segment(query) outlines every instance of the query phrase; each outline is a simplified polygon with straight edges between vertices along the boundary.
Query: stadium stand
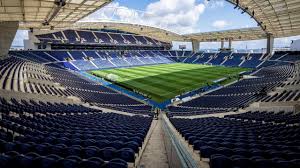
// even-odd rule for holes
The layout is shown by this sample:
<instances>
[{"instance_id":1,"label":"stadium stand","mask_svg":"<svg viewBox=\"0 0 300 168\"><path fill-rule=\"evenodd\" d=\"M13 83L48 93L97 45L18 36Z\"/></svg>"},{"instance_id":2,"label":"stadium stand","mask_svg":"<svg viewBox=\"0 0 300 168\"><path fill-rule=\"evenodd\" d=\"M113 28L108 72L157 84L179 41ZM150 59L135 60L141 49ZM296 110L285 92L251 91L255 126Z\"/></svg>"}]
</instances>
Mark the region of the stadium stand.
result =
<instances>
[{"instance_id":1,"label":"stadium stand","mask_svg":"<svg viewBox=\"0 0 300 168\"><path fill-rule=\"evenodd\" d=\"M228 55L226 60L223 64L222 62L222 65L227 66L239 66L241 64L243 56L244 58L245 56L245 54L241 53L233 53L233 54L229 56Z\"/></svg>"},{"instance_id":2,"label":"stadium stand","mask_svg":"<svg viewBox=\"0 0 300 168\"><path fill-rule=\"evenodd\" d=\"M273 56L269 59L274 60L278 60L283 61L294 62L299 61L300 58L299 55L300 54L299 51L289 51L291 52L277 51L279 52L275 52Z\"/></svg>"},{"instance_id":3,"label":"stadium stand","mask_svg":"<svg viewBox=\"0 0 300 168\"><path fill-rule=\"evenodd\" d=\"M262 62L262 60L259 60L265 55L261 56L263 55L260 53L252 53L248 56L245 56L244 58L244 62L242 62L240 66L242 67L251 68L258 67Z\"/></svg>"},{"instance_id":4,"label":"stadium stand","mask_svg":"<svg viewBox=\"0 0 300 168\"><path fill-rule=\"evenodd\" d=\"M103 31L76 30L67 29L69 30L58 31L53 33L49 33L36 35L36 37L40 42L42 44L49 44L53 45L53 48L59 48L67 44L67 45L71 44L76 45L91 45L100 47L103 46L120 46L151 47L159 49L170 48L170 44L153 39L149 37L127 33L119 33Z\"/></svg>"},{"instance_id":5,"label":"stadium stand","mask_svg":"<svg viewBox=\"0 0 300 168\"><path fill-rule=\"evenodd\" d=\"M276 112L262 111L263 112L257 111L253 111L255 112L250 111L245 113L233 115L227 115L223 117L225 118L229 118L246 120L250 120L260 122L271 122L278 123L291 124L295 124L299 123L300 115L300 114L295 114L292 112L285 112L283 111L275 113Z\"/></svg>"},{"instance_id":6,"label":"stadium stand","mask_svg":"<svg viewBox=\"0 0 300 168\"><path fill-rule=\"evenodd\" d=\"M278 52L273 55L270 61L264 60L266 65L262 65L263 61L261 58L266 56L259 54L250 54L246 56L239 56L243 59L239 62L241 66L253 65L261 68L250 75L255 78L243 79L234 83L203 95L192 100L174 105L168 107L168 112L167 116L173 125L187 143L192 146L194 153L198 154L201 160L208 163L211 168L228 167L228 168L239 167L268 167L272 168L286 166L295 168L300 166L299 157L300 151L298 147L300 112L287 110L281 111L272 111L272 106L281 106L277 103L283 103L298 102L300 97L298 88L299 82L298 78L295 78L296 68L293 63L299 60L293 53L287 52ZM242 109L248 109L249 105L256 102L261 103L274 103L258 111L248 111L244 112ZM236 63L225 56L225 61L223 65L229 66ZM289 60L289 63L280 62Z\"/></svg>"},{"instance_id":7,"label":"stadium stand","mask_svg":"<svg viewBox=\"0 0 300 168\"><path fill-rule=\"evenodd\" d=\"M138 153L151 123L151 118L147 117L133 117L109 113L97 113L89 112L89 114L82 115L62 116L43 116L35 115L34 117L22 116L22 118L5 115L2 116L1 127L6 128L6 133L9 130L13 132L13 138L7 139L1 139L1 152L6 154L1 156L1 164L6 167L18 167L18 165L33 167L57 167L69 165L81 167L95 167L115 163L112 165L123 167L127 167L127 162L134 162L135 158L135 153Z\"/></svg>"},{"instance_id":8,"label":"stadium stand","mask_svg":"<svg viewBox=\"0 0 300 168\"><path fill-rule=\"evenodd\" d=\"M225 59L225 57L228 57L233 53L229 52L221 52L215 55L216 56L211 56L209 61L206 62L209 63L213 65L221 65Z\"/></svg>"},{"instance_id":9,"label":"stadium stand","mask_svg":"<svg viewBox=\"0 0 300 168\"><path fill-rule=\"evenodd\" d=\"M266 95L260 95L260 91L263 89L267 92L278 86L284 82L285 82L287 78L291 77L294 71L294 66L276 66L278 67L273 67L261 69L258 73L254 74L261 78L248 79L244 79L233 84L212 92L200 97L184 103L183 103L178 106L188 107L211 108L244 108L250 103L260 99Z\"/></svg>"},{"instance_id":10,"label":"stadium stand","mask_svg":"<svg viewBox=\"0 0 300 168\"><path fill-rule=\"evenodd\" d=\"M34 98L18 98L13 96L9 99L1 97L1 152L1 159L6 160L3 165L10 166L22 165L25 158L27 166L61 166L65 164L99 166L117 165L117 167L126 167L134 161L142 147L143 142L151 124L152 116L151 111L152 107L96 83L87 80L64 68L76 70L104 69L117 67L159 64L185 61L193 63L218 63L227 66L238 66L253 61L252 66L259 66L261 54L239 54L233 53L228 57L228 53L222 54L197 53L172 51L137 51L127 52L83 50L61 51L43 51L13 51L9 54L14 56L1 62L1 87L4 91L40 95L66 100L71 97L79 98L80 102L48 101L39 101ZM250 103L257 101L290 101L299 99L299 90L284 90L276 95L260 95L262 88L267 92L273 91L274 87L284 87L290 85L297 85L297 81L286 81L292 77L295 70L292 64L268 67L263 67L254 74L257 78L243 79L235 83L192 100L175 106L170 106L168 116L173 125L180 131L180 127L176 122L188 120L172 118L179 117L225 113L229 111L247 107ZM249 123L249 120L272 122L290 124L296 124L299 116L289 113L250 112L241 114L226 116L223 120L216 118L194 119L199 124L206 124L206 120L230 126L236 123L245 122L243 130L256 126L261 127L255 123ZM220 146L215 146L209 141L205 141L205 145L200 145L201 138L189 143L194 145L194 150L200 150L201 156L210 158L210 165L216 164L215 158L220 154L232 164L236 164L234 156L238 154L247 159L253 164L259 164L257 160L249 159L258 155L257 150L261 152L263 148L254 148L245 155L236 151L248 150L243 145L228 149L232 145L230 140L222 142ZM294 163L298 151L290 150L278 163L285 162ZM103 113L103 110L90 108L94 106L126 112L134 116L128 116L123 114ZM280 153L274 144L274 151L264 151L268 157L262 158L268 161L273 159L273 154ZM89 128L91 122L98 126ZM206 61L197 61L202 59L207 56ZM84 102L88 103L93 106L87 107ZM283 142L282 138L273 141ZM262 144L263 139L256 143ZM213 149L214 153L206 152ZM190 126L195 131L195 126ZM220 137L226 135L220 133ZM133 115L142 114L146 116ZM268 126L272 128L276 126ZM246 121L237 120L242 119Z\"/></svg>"},{"instance_id":11,"label":"stadium stand","mask_svg":"<svg viewBox=\"0 0 300 168\"><path fill-rule=\"evenodd\" d=\"M93 51L78 50L74 51L39 51L35 52L31 51L14 51L10 52L11 55L29 60L40 63L44 63L49 64L52 66L63 67L74 70L82 70L105 69L115 67L126 67L144 65L146 65L172 63L173 61L167 58L160 55L152 54L152 51L129 52L103 51Z\"/></svg>"},{"instance_id":12,"label":"stadium stand","mask_svg":"<svg viewBox=\"0 0 300 168\"><path fill-rule=\"evenodd\" d=\"M287 61L294 62L299 60L300 58L299 53L288 53L290 54L286 55L282 58L279 59L282 61Z\"/></svg>"},{"instance_id":13,"label":"stadium stand","mask_svg":"<svg viewBox=\"0 0 300 168\"><path fill-rule=\"evenodd\" d=\"M216 53L203 53L202 55L197 58L199 59L194 60L193 63L198 63L202 64L207 63L210 59L211 57L215 56Z\"/></svg>"},{"instance_id":14,"label":"stadium stand","mask_svg":"<svg viewBox=\"0 0 300 168\"><path fill-rule=\"evenodd\" d=\"M265 58L263 54L259 53L230 53L226 52L214 53L204 53L200 52L198 53L175 51L158 51L154 50L122 51L105 50L100 51L92 50L81 50L49 51L46 50L42 51L11 51L10 54L14 56L40 63L45 63L52 66L68 68L74 70L82 70L105 69L115 67L125 67L145 65L163 64L177 62L220 65L224 66L235 67L258 68L283 64L288 64L287 59L289 58L282 58L286 63L273 59L269 60ZM292 55L294 61L298 59L297 57Z\"/></svg>"},{"instance_id":15,"label":"stadium stand","mask_svg":"<svg viewBox=\"0 0 300 168\"><path fill-rule=\"evenodd\" d=\"M182 136L192 147L194 151L199 151L199 157L203 160L209 158L208 164L213 168L221 164L230 167L242 167L246 164L249 168L258 167L266 164L270 167L286 165L297 167L299 163L298 135L299 129L299 113L282 111L278 112L261 110L255 111L239 112L254 103L276 103L295 102L300 101L299 80L295 78L296 67L294 63L298 60L297 53L283 52L277 52L270 58L264 54L258 53L234 53L228 52L212 53L159 50L134 50L130 51L116 50L41 50L37 51L10 51L11 57L0 61L1 73L0 79L1 93L11 96L1 96L0 103L1 117L0 156L1 164L5 167L14 167L24 165L28 167L64 167L68 165L75 167L131 167L141 155L141 151L145 146L145 140L153 119L153 107L119 92L80 76L76 71L82 71L161 64L167 64L179 62L194 64L211 64L221 66L254 68L251 74L252 78L243 78L226 86L217 88L191 100L174 105L168 106L167 117L174 127ZM87 41L93 37L89 32L79 31L75 34L71 31L66 31L67 42L79 43ZM111 36L119 43L132 41L133 34L126 36ZM137 39L145 42L152 41L140 35ZM215 117L219 115L225 117ZM76 38L77 34L81 37Z\"/></svg>"},{"instance_id":16,"label":"stadium stand","mask_svg":"<svg viewBox=\"0 0 300 168\"><path fill-rule=\"evenodd\" d=\"M137 101L129 98L123 95L98 84L88 81L71 72L62 69L58 69L27 61L22 60L18 58L12 57L2 62L1 67L1 75L0 82L1 88L6 90L30 93L41 94L64 97L75 96L86 102L102 104L125 105L142 105L143 103Z\"/></svg>"},{"instance_id":17,"label":"stadium stand","mask_svg":"<svg viewBox=\"0 0 300 168\"><path fill-rule=\"evenodd\" d=\"M86 71L152 65L180 63L249 68L250 72L243 72L236 75L238 80L223 86L217 82L176 97L182 99L167 106L163 127L166 132L166 124L170 122L169 126L180 133L172 135L174 142L180 139L184 139L183 143L188 144L201 160L211 168L229 167L260 168L299 167L299 121L300 117L299 112L289 109L279 111L272 107L285 104L294 105L300 100L299 80L296 76L297 63L300 59L299 52L292 52L288 51L276 52L272 55L260 53L239 53L228 51L212 52L214 53L200 52L167 50L171 45L142 35L119 32L76 30L69 29L35 36L42 43L51 44L52 49L20 51L9 51L10 57L0 61L0 163L1 167L116 167L135 167L140 160L151 130L158 129L152 127L157 115L151 112L156 110L144 94L137 92L143 99L133 96L122 91L91 80L81 75ZM259 109L252 108L255 103L267 107Z\"/></svg>"},{"instance_id":18,"label":"stadium stand","mask_svg":"<svg viewBox=\"0 0 300 168\"><path fill-rule=\"evenodd\" d=\"M279 93L275 93L275 94L271 96L271 95L266 96L266 97L260 100L263 102L274 102L291 101L298 101L300 97L300 95L298 94L300 94L299 90L288 90L290 91L285 90Z\"/></svg>"},{"instance_id":19,"label":"stadium stand","mask_svg":"<svg viewBox=\"0 0 300 168\"><path fill-rule=\"evenodd\" d=\"M256 27L208 32L193 32L185 34L184 30L178 33L160 28L160 23L151 23L158 13L145 13L142 8L137 10L116 7L111 0L27 0L0 0L0 11L0 168L171 168L176 167L197 168L300 168L300 51L274 51L274 39L290 37L295 38L300 34L299 0L265 1L229 1L234 7L249 15ZM234 42L266 39L266 48L251 50L236 50ZM11 45L18 29L28 30L28 39L24 39L24 49L13 49L9 52L9 47L20 47ZM203 42L221 43L221 49L200 51ZM193 51L186 50L184 45L180 45L178 50L172 50L173 42L191 42ZM151 7L168 8L167 3L150 3L145 12L151 11ZM189 25L175 25L174 19L169 21L163 20L169 28L187 27ZM94 22L88 17L96 11L104 14ZM149 21L146 25L139 25L140 19L130 23L135 16L123 16L136 13L144 24ZM299 49L299 40L292 40L290 50ZM191 1L185 5L191 4L201 8L201 2ZM168 15L176 10L163 12ZM205 6L214 5L205 2ZM109 17L114 21L106 21ZM100 9L107 7L105 11Z\"/></svg>"},{"instance_id":20,"label":"stadium stand","mask_svg":"<svg viewBox=\"0 0 300 168\"><path fill-rule=\"evenodd\" d=\"M143 146L143 142L151 124L152 119L150 111L152 107L98 84L87 80L70 71L41 64L44 60L28 57L31 61L24 59L13 57L0 61L1 73L0 78L1 86L0 109L1 113L0 122L0 128L1 132L0 141L0 167L95 167L128 167L128 164L134 164L135 160ZM112 113L103 113L102 110L93 108L92 104L97 104L98 107L102 105L111 109L116 109L132 114L145 114L144 116L138 115L128 115ZM85 101L92 105L83 104ZM76 96L79 100L74 99Z\"/></svg>"},{"instance_id":21,"label":"stadium stand","mask_svg":"<svg viewBox=\"0 0 300 168\"><path fill-rule=\"evenodd\" d=\"M221 109L217 109L201 108L184 107L180 106L169 106L167 115L170 117L177 116L195 116L199 115L214 114L227 112L228 110Z\"/></svg>"},{"instance_id":22,"label":"stadium stand","mask_svg":"<svg viewBox=\"0 0 300 168\"><path fill-rule=\"evenodd\" d=\"M236 118L247 118L248 114L243 114L241 115L233 115L222 118L213 117L192 119L174 118L169 119L172 123L188 143L192 145L194 150L200 150L200 156L202 159L207 158L211 159L209 163L210 167L231 167L282 167L283 165L287 165L291 167L295 167L299 166L299 130L299 125L293 125L287 126L288 122L282 125L278 125L271 123L255 122L251 120L240 120ZM299 119L299 116L295 116L288 114L281 116L282 114L272 115L265 120L269 121L279 121L289 117ZM259 118L256 119L260 122Z\"/></svg>"}]
</instances>

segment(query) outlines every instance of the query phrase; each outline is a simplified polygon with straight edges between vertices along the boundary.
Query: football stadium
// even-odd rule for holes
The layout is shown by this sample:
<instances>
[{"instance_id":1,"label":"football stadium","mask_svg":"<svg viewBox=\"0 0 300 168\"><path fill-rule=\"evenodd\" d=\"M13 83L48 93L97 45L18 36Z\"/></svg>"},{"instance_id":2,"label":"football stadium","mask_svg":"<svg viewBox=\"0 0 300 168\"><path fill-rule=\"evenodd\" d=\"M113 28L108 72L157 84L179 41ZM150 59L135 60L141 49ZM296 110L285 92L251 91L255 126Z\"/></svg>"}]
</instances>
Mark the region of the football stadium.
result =
<instances>
[{"instance_id":1,"label":"football stadium","mask_svg":"<svg viewBox=\"0 0 300 168\"><path fill-rule=\"evenodd\" d=\"M0 0L0 168L300 168L300 0L156 0Z\"/></svg>"}]
</instances>

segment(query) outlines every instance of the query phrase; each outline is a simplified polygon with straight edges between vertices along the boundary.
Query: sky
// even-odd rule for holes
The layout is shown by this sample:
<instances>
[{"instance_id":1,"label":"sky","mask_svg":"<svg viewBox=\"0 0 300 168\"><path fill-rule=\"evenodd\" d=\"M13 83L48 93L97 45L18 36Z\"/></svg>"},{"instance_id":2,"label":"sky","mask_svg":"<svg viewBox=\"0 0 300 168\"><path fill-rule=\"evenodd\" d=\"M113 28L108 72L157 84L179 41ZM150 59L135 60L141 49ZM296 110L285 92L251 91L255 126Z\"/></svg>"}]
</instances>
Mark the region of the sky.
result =
<instances>
[{"instance_id":1,"label":"sky","mask_svg":"<svg viewBox=\"0 0 300 168\"><path fill-rule=\"evenodd\" d=\"M233 29L252 27L256 27L257 24L247 13L241 14L241 10L235 9L233 5L223 0L209 0L211 1L203 0L115 0L111 3L80 21L113 21L134 23L153 26L169 30L181 34L215 31ZM266 40L255 40L257 41L233 42L233 48L238 49L260 49L264 46L266 46ZM285 47L289 46L292 40L299 39L299 37L294 37L275 39L274 47ZM13 44L15 46L23 46L23 38L28 38L26 31L18 31ZM219 43L213 42L215 43L200 43L200 49L215 49L220 47ZM191 43L173 42L174 48L172 49L178 49L178 45L182 44L186 44L188 49L191 49Z\"/></svg>"}]
</instances>

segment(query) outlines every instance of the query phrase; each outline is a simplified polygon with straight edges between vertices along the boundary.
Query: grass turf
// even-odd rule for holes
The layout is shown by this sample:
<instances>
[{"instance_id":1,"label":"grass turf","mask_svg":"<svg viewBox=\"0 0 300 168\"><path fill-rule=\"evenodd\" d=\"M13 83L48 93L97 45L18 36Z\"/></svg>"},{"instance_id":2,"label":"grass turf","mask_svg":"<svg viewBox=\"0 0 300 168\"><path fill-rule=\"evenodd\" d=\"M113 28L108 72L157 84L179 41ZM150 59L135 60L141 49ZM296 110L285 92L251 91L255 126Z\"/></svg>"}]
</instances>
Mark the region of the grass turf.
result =
<instances>
[{"instance_id":1,"label":"grass turf","mask_svg":"<svg viewBox=\"0 0 300 168\"><path fill-rule=\"evenodd\" d=\"M176 63L174 64L166 64L147 66L143 66L127 68L112 69L106 70L96 70L88 72L93 75L107 79L111 81L109 73L116 77L115 83L119 85L142 93L148 95L151 99L156 101L161 102L165 100L173 98L178 95L184 93L188 91L194 90L207 85L207 83L211 84L215 80L225 77L232 77L226 81L227 83L235 80L238 73L249 70L250 69L237 67L231 68L232 67L211 66L207 65L191 64Z\"/></svg>"}]
</instances>

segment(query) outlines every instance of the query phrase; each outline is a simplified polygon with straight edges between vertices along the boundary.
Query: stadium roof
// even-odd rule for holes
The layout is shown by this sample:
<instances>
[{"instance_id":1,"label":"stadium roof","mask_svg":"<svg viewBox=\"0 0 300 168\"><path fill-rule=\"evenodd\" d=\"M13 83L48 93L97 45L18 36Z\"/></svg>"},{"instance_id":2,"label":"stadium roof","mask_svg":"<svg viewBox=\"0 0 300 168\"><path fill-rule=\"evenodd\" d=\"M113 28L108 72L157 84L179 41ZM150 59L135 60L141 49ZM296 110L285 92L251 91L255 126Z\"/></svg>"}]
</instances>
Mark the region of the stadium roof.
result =
<instances>
[{"instance_id":1,"label":"stadium roof","mask_svg":"<svg viewBox=\"0 0 300 168\"><path fill-rule=\"evenodd\" d=\"M257 21L259 27L239 29L223 31L210 32L179 35L179 34L169 31L149 26L126 23L104 22L94 22L90 23L76 22L91 13L111 2L113 0L66 0L66 5L60 9L49 25L53 25L55 29L72 28L99 29L106 28L115 29L140 34L144 34L150 37L156 38L163 41L190 41L194 39L203 42L226 40L230 38L235 41L254 40L266 38L267 34L272 34L275 38L292 36L296 35L300 35L300 0L225 0L246 12ZM0 21L20 21L20 29L37 28L42 29L47 28L48 30L51 26L42 26L42 23L50 17L56 7L54 3L55 0L0 0Z\"/></svg>"},{"instance_id":2,"label":"stadium roof","mask_svg":"<svg viewBox=\"0 0 300 168\"><path fill-rule=\"evenodd\" d=\"M196 40L200 42L209 42L220 41L224 39L226 42L230 37L234 41L241 41L250 40L265 39L267 35L260 27L248 28L237 29L221 31L209 32L199 33L187 34L181 35L164 29L148 26L143 25L126 23L108 22L78 22L68 27L63 24L58 25L55 29L64 29L68 28L73 29L104 29L102 28L120 30L137 34L141 34L163 41L167 42L178 41L189 41Z\"/></svg>"},{"instance_id":3,"label":"stadium roof","mask_svg":"<svg viewBox=\"0 0 300 168\"><path fill-rule=\"evenodd\" d=\"M97 30L103 29L120 30L126 32L134 33L137 34L141 34L159 40L167 42L178 41L191 41L188 39L186 39L186 37L170 31L154 27L136 24L125 23L111 22L77 22L71 25L67 23L61 23L56 26L53 31L57 30L68 29L84 29ZM20 25L19 29L27 29L27 28L21 25ZM47 26L45 29L40 29L43 30L49 30Z\"/></svg>"},{"instance_id":4,"label":"stadium roof","mask_svg":"<svg viewBox=\"0 0 300 168\"><path fill-rule=\"evenodd\" d=\"M300 0L226 0L235 5L246 13L247 13L256 20L256 21L260 27L239 29L232 30L211 32L190 34L184 35L190 38L201 41L220 41L223 39L227 40L231 38L235 41L252 40L256 40L266 38L268 33L272 35L276 38L300 35Z\"/></svg>"},{"instance_id":5,"label":"stadium roof","mask_svg":"<svg viewBox=\"0 0 300 168\"><path fill-rule=\"evenodd\" d=\"M176 33L162 29L154 27L136 24L123 23L111 22L77 22L70 27L68 28L77 29L104 29L102 28L109 29L120 30L137 34L141 34L150 37L163 41L169 42L174 41L184 41L184 37Z\"/></svg>"},{"instance_id":6,"label":"stadium roof","mask_svg":"<svg viewBox=\"0 0 300 168\"><path fill-rule=\"evenodd\" d=\"M59 2L59 0L0 0L0 21L20 21L20 27L27 28L41 28L45 22L51 20L51 22L46 22L50 24L48 27L52 26L56 26L61 23L65 23L65 25L74 23L79 20L95 11L100 8L111 2L113 0L66 0L66 5L62 6L55 4L56 1Z\"/></svg>"},{"instance_id":7,"label":"stadium roof","mask_svg":"<svg viewBox=\"0 0 300 168\"><path fill-rule=\"evenodd\" d=\"M260 27L255 27L253 28L249 28L235 29L222 31L208 32L200 33L186 34L185 37L189 39L193 39L202 42L211 42L224 40L226 41L230 39L231 39L234 41L256 40L260 39L264 39L268 36L267 35Z\"/></svg>"},{"instance_id":8,"label":"stadium roof","mask_svg":"<svg viewBox=\"0 0 300 168\"><path fill-rule=\"evenodd\" d=\"M245 12L254 18L257 22L260 27L268 33L272 34L275 37L283 37L299 35L300 33L300 0L226 0L229 2L241 8Z\"/></svg>"}]
</instances>

